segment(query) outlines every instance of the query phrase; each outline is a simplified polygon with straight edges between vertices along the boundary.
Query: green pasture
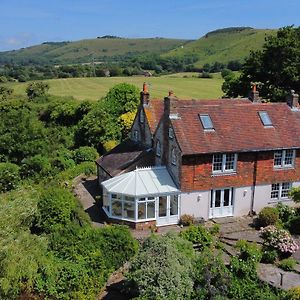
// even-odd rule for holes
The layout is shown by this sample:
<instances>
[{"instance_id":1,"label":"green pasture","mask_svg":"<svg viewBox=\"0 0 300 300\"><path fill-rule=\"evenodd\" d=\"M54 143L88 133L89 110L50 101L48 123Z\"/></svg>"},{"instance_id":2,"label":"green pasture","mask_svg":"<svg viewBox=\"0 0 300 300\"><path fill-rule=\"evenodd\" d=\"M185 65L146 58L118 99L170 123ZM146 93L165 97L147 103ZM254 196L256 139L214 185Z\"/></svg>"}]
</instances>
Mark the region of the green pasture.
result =
<instances>
[{"instance_id":1,"label":"green pasture","mask_svg":"<svg viewBox=\"0 0 300 300\"><path fill-rule=\"evenodd\" d=\"M157 77L114 77L106 78L102 77L92 78L78 78L58 79L44 80L49 84L50 88L49 93L58 96L72 96L78 100L82 100L86 99L95 100L99 99L105 95L111 87L118 83L124 82L133 84L142 89L143 82L147 82L149 86L149 90L152 98L162 98L167 96L169 90L174 91L175 95L180 98L187 99L193 98L198 99L220 98L223 94L221 88L223 80L219 74L217 74L211 79L207 79L192 77L191 76L196 74L189 74L185 75L181 73L167 76ZM24 83L10 83L9 86L13 88L16 94L21 94L25 95L25 90L28 82Z\"/></svg>"}]
</instances>

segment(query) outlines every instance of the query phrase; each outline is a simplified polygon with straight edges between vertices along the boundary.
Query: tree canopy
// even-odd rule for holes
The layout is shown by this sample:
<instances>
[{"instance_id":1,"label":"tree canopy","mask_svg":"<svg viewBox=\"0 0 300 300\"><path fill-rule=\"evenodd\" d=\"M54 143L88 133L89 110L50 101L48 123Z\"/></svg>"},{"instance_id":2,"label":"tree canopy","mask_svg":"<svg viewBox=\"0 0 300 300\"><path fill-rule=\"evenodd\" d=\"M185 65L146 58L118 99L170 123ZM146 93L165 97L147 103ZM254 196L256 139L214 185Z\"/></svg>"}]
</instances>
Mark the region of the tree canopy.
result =
<instances>
[{"instance_id":1,"label":"tree canopy","mask_svg":"<svg viewBox=\"0 0 300 300\"><path fill-rule=\"evenodd\" d=\"M292 89L299 93L300 91L300 27L289 26L279 29L276 36L267 36L262 50L252 52L243 65L241 75L237 78L233 78L232 76L225 78L226 82L223 86L223 90L227 96L247 96L252 83L258 83L260 94L263 98L271 99L271 101L281 101L288 92Z\"/></svg>"}]
</instances>

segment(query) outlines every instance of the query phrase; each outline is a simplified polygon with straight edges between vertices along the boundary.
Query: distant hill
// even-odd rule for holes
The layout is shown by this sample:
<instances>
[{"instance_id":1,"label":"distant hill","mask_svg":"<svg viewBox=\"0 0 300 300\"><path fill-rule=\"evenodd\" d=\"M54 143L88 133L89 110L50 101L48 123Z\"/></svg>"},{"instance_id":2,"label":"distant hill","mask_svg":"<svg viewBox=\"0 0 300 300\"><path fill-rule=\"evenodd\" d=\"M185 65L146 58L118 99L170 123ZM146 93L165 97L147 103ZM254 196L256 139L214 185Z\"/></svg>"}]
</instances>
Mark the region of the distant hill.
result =
<instances>
[{"instance_id":1,"label":"distant hill","mask_svg":"<svg viewBox=\"0 0 300 300\"><path fill-rule=\"evenodd\" d=\"M246 56L250 53L250 50L254 50L261 49L265 39L266 35L274 35L277 30L261 29L255 29L248 27L233 27L216 30L208 33L199 39L178 47L161 56L166 57L182 57L191 55L198 56L198 61L194 64L198 67L202 67L205 63L212 63L216 62L227 63L232 60L236 60L243 61Z\"/></svg>"},{"instance_id":2,"label":"distant hill","mask_svg":"<svg viewBox=\"0 0 300 300\"><path fill-rule=\"evenodd\" d=\"M114 36L105 36L94 39L89 39L72 42L46 42L42 44L12 51L0 52L0 64L10 63L12 62L20 64L34 63L41 64L67 64L84 63L91 62L93 58L96 61L119 60L125 57L131 57L143 53L153 53L160 54L181 46L186 44L189 40L179 39L151 38L129 39L116 37Z\"/></svg>"}]
</instances>

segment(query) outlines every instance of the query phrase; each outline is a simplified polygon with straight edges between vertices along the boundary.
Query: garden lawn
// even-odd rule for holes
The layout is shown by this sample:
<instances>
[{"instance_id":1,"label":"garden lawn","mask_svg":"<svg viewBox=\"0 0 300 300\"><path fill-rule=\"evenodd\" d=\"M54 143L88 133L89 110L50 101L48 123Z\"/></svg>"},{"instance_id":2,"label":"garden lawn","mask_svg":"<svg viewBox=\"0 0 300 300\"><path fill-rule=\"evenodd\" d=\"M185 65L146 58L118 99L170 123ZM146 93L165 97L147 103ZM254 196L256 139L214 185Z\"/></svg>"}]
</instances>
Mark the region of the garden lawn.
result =
<instances>
[{"instance_id":1,"label":"garden lawn","mask_svg":"<svg viewBox=\"0 0 300 300\"><path fill-rule=\"evenodd\" d=\"M220 98L223 94L221 88L223 81L219 74L215 75L213 79L193 78L195 77L183 78L175 74L174 76L150 77L151 78L141 77L112 77L106 78L102 77L90 78L78 78L58 79L44 80L49 84L50 88L49 93L53 95L62 96L72 96L78 100L90 99L91 100L97 100L104 96L108 91L112 87L116 84L124 82L134 84L140 89L144 81L149 84L149 90L152 98L163 98L168 95L168 90L173 90L177 97L185 99L203 99ZM25 90L29 82L24 83L11 83L7 85L13 88L16 94L21 94L25 95Z\"/></svg>"}]
</instances>

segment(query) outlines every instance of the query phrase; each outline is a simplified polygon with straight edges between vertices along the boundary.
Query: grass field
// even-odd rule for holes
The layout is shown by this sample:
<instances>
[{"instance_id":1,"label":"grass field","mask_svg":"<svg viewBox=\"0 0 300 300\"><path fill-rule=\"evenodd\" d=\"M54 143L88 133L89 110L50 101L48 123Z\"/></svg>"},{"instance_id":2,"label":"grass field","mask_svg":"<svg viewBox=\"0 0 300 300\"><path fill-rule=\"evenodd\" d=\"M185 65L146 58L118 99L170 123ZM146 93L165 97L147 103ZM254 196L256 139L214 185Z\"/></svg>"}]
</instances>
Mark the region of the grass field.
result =
<instances>
[{"instance_id":1,"label":"grass field","mask_svg":"<svg viewBox=\"0 0 300 300\"><path fill-rule=\"evenodd\" d=\"M81 100L86 99L97 100L104 96L112 86L118 83L126 82L136 85L140 90L144 81L146 81L149 85L149 90L152 98L162 98L168 95L168 90L173 90L176 96L180 98L200 98L204 99L215 98L220 98L222 95L221 87L223 80L219 74L215 74L213 79L204 79L192 77L186 78L182 76L190 76L194 74L187 75L182 73L167 76L146 78L144 77L135 77L87 78L54 79L50 80L44 80L49 84L50 88L49 93L54 95L63 96L72 96L76 99ZM25 90L28 83L17 83L9 84L9 86L13 88L16 94L25 94Z\"/></svg>"}]
</instances>

